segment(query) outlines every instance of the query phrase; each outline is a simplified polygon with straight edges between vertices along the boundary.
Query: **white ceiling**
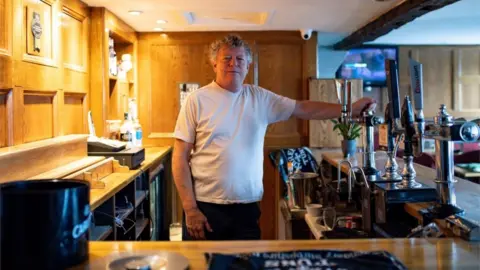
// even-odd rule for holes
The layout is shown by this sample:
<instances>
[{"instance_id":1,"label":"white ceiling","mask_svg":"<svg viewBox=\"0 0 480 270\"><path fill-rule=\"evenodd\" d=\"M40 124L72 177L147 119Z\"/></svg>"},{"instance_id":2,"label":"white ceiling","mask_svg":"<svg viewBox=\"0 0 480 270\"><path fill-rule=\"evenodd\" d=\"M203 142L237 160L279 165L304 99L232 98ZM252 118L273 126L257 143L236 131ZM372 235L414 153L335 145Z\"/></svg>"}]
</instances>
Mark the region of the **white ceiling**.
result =
<instances>
[{"instance_id":1,"label":"white ceiling","mask_svg":"<svg viewBox=\"0 0 480 270\"><path fill-rule=\"evenodd\" d=\"M230 0L82 0L90 6L104 6L139 32L151 32L156 27L161 27L166 31L202 31L253 30L288 30L311 29L324 32L349 34L403 1L404 0L390 0L383 2L377 2L373 0L241 0L234 1ZM136 17L129 14L128 10L140 10L144 13ZM160 25L155 22L160 19L167 20L166 24Z\"/></svg>"},{"instance_id":2,"label":"white ceiling","mask_svg":"<svg viewBox=\"0 0 480 270\"><path fill-rule=\"evenodd\" d=\"M422 44L427 45L431 44L436 45L480 45L480 0L462 0L438 10L428 13L401 27L371 42L373 44L387 44L410 45L415 45Z\"/></svg>"}]
</instances>

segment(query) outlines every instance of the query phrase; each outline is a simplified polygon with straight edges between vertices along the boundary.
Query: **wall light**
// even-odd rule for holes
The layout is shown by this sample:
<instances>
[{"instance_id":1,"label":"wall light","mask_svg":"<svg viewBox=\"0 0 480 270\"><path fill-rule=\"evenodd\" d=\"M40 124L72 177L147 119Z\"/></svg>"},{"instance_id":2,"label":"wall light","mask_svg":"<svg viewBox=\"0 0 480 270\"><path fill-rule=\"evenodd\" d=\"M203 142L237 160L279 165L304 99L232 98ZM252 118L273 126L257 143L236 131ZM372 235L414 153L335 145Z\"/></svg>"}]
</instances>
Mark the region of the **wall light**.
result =
<instances>
[{"instance_id":1,"label":"wall light","mask_svg":"<svg viewBox=\"0 0 480 270\"><path fill-rule=\"evenodd\" d=\"M157 28L152 29L155 31L163 31L163 28L155 27Z\"/></svg>"},{"instance_id":2,"label":"wall light","mask_svg":"<svg viewBox=\"0 0 480 270\"><path fill-rule=\"evenodd\" d=\"M130 13L129 14L136 16L140 15L144 12L137 10L132 10L128 12Z\"/></svg>"}]
</instances>

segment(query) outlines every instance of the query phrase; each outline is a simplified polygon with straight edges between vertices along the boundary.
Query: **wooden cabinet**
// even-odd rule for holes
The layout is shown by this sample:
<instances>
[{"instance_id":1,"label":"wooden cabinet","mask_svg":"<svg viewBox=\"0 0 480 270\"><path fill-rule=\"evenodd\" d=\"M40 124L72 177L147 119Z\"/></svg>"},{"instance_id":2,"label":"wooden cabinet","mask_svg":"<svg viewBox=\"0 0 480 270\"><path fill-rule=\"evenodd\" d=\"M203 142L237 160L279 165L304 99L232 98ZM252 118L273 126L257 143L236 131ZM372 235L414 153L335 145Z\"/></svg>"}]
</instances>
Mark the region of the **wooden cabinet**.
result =
<instances>
[{"instance_id":1,"label":"wooden cabinet","mask_svg":"<svg viewBox=\"0 0 480 270\"><path fill-rule=\"evenodd\" d=\"M90 62L91 79L90 83L91 91L90 101L93 119L97 137L107 136L106 120L124 120L124 113L128 111L128 99L137 97L137 86L136 88L137 76L137 34L133 29L110 12L104 8L100 8L94 7L92 11L91 17ZM122 77L112 75L109 71L110 66L109 59L110 59L109 42L109 38L113 39L114 47L119 64L124 54L130 54L133 68Z\"/></svg>"}]
</instances>

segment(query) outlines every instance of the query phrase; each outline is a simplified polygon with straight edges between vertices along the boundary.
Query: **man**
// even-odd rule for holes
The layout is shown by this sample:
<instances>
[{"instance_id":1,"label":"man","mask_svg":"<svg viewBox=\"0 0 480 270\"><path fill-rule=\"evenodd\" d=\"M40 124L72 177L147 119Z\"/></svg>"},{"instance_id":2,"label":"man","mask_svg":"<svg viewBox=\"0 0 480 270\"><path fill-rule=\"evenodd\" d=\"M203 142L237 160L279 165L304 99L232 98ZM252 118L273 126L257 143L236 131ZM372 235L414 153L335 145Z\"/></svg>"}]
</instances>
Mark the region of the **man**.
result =
<instances>
[{"instance_id":1,"label":"man","mask_svg":"<svg viewBox=\"0 0 480 270\"><path fill-rule=\"evenodd\" d=\"M210 52L211 60L216 76L215 81L193 92L187 97L178 117L175 130L175 140L172 165L174 180L182 202L185 215L183 239L232 240L260 239L260 231L258 223L260 212L258 204L263 194L263 144L267 126L273 123L287 120L292 116L304 119L327 119L338 118L341 113L341 105L321 102L305 101L298 101L278 95L270 91L257 86L243 84L252 60L250 48L239 36L229 35L211 44ZM352 105L354 115L360 115L361 111L374 103L371 99L363 98Z\"/></svg>"}]
</instances>

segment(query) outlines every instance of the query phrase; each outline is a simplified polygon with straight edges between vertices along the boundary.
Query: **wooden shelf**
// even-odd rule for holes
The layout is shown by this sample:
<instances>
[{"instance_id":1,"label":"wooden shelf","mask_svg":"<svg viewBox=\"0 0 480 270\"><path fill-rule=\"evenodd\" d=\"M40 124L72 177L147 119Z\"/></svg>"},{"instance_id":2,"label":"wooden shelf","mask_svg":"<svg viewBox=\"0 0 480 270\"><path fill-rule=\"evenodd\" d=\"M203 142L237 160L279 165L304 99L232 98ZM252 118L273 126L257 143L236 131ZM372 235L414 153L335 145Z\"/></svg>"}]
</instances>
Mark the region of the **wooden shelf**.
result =
<instances>
[{"instance_id":1,"label":"wooden shelf","mask_svg":"<svg viewBox=\"0 0 480 270\"><path fill-rule=\"evenodd\" d=\"M105 159L105 157L96 157L88 156L81 159L67 164L63 166L60 166L54 169L30 178L28 179L30 180L43 179L47 179L62 178L74 172L85 168L92 165ZM84 179L78 178L82 180Z\"/></svg>"},{"instance_id":2,"label":"wooden shelf","mask_svg":"<svg viewBox=\"0 0 480 270\"><path fill-rule=\"evenodd\" d=\"M135 194L135 208L137 208L140 204L146 197L146 191L142 190L137 190Z\"/></svg>"},{"instance_id":3,"label":"wooden shelf","mask_svg":"<svg viewBox=\"0 0 480 270\"><path fill-rule=\"evenodd\" d=\"M147 226L149 222L149 219L145 218L137 220L137 221L135 225L135 239L138 239Z\"/></svg>"},{"instance_id":4,"label":"wooden shelf","mask_svg":"<svg viewBox=\"0 0 480 270\"><path fill-rule=\"evenodd\" d=\"M126 209L122 209L116 210L116 213L119 218L119 219L123 221L124 220L128 217L128 215L132 213L135 208L134 207L130 207Z\"/></svg>"},{"instance_id":5,"label":"wooden shelf","mask_svg":"<svg viewBox=\"0 0 480 270\"><path fill-rule=\"evenodd\" d=\"M112 226L95 226L95 227L91 232L90 240L95 241L101 240L105 240L110 234L113 230Z\"/></svg>"}]
</instances>

